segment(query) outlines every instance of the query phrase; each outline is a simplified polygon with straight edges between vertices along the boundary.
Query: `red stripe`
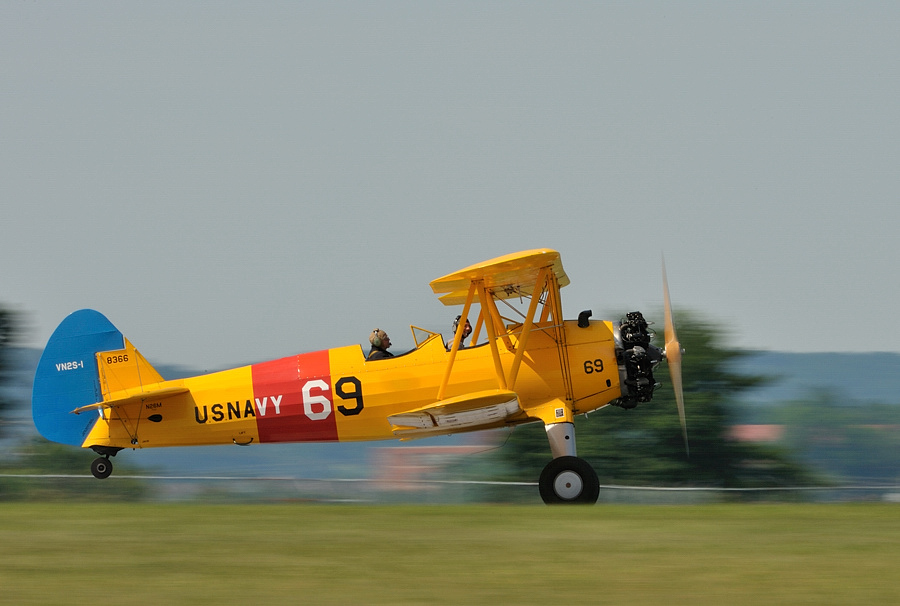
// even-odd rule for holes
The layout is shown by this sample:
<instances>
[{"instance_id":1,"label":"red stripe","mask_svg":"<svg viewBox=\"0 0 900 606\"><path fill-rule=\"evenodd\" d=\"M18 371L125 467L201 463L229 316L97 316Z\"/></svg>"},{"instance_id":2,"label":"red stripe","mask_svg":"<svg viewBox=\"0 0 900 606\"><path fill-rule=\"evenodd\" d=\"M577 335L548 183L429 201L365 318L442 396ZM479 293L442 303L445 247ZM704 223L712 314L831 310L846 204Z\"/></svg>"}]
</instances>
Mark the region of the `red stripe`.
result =
<instances>
[{"instance_id":1,"label":"red stripe","mask_svg":"<svg viewBox=\"0 0 900 606\"><path fill-rule=\"evenodd\" d=\"M303 442L338 441L332 393L328 350L298 355L251 366L258 429L260 442Z\"/></svg>"}]
</instances>

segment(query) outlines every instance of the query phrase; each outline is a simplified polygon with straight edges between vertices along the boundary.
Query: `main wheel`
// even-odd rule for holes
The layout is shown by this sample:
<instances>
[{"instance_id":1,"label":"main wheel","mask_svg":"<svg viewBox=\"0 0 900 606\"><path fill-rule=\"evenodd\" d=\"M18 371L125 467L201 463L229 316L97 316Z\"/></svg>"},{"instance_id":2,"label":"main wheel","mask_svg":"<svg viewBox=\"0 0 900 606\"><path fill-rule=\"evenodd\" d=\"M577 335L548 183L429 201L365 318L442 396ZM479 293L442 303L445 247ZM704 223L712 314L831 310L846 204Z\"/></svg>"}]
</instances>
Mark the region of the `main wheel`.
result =
<instances>
[{"instance_id":1,"label":"main wheel","mask_svg":"<svg viewBox=\"0 0 900 606\"><path fill-rule=\"evenodd\" d=\"M599 495L599 481L595 471L586 461L577 457L563 456L552 460L542 471L539 481L539 490L543 501L547 504L595 504Z\"/></svg>"},{"instance_id":2,"label":"main wheel","mask_svg":"<svg viewBox=\"0 0 900 606\"><path fill-rule=\"evenodd\" d=\"M111 461L107 458L103 457L99 457L92 462L91 467L91 471L95 478L102 479L109 477L112 472L113 468Z\"/></svg>"}]
</instances>

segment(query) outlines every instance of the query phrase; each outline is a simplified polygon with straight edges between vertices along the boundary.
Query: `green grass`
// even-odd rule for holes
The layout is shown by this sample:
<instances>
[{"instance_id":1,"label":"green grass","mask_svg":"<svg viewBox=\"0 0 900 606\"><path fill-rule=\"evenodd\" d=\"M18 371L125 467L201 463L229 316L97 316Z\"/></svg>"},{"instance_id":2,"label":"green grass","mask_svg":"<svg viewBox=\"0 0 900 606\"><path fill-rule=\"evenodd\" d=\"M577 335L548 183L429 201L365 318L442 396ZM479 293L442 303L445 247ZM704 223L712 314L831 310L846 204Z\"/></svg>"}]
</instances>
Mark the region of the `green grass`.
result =
<instances>
[{"instance_id":1,"label":"green grass","mask_svg":"<svg viewBox=\"0 0 900 606\"><path fill-rule=\"evenodd\" d=\"M606 506L574 508L533 506L474 506L164 505L0 504L0 604L219 604L223 603L384 604L888 604L900 603L900 507L889 505L826 505Z\"/></svg>"}]
</instances>

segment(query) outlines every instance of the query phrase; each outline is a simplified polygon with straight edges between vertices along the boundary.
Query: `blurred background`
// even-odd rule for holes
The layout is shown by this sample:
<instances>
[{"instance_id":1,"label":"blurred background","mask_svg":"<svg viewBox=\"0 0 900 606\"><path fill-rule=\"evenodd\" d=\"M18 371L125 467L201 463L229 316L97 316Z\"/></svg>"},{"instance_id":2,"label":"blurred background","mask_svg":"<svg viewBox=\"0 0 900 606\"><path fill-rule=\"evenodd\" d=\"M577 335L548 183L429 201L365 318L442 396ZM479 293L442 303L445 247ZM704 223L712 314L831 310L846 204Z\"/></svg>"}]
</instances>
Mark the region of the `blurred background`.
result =
<instances>
[{"instance_id":1,"label":"blurred background","mask_svg":"<svg viewBox=\"0 0 900 606\"><path fill-rule=\"evenodd\" d=\"M375 326L388 331L398 352L413 347L409 324L446 333L456 312L437 303L427 282L473 263L524 249L558 249L571 282L562 293L567 318L586 308L611 321L636 308L660 324L662 253L684 346L690 458L686 458L664 370L657 399L632 411L607 410L578 421L579 453L595 465L605 487L601 500L852 499L891 500L897 495L900 327L896 315L900 165L900 4L884 3L586 3L236 3L169 2L73 5L0 3L0 199L0 302L3 312L0 499L126 493L135 499L536 500L535 479L549 452L540 427L411 443L313 445L122 452L109 482L60 476L85 475L90 454L47 444L34 436L29 413L30 383L42 347L63 317L81 307L102 311L168 379L364 341Z\"/></svg>"}]
</instances>

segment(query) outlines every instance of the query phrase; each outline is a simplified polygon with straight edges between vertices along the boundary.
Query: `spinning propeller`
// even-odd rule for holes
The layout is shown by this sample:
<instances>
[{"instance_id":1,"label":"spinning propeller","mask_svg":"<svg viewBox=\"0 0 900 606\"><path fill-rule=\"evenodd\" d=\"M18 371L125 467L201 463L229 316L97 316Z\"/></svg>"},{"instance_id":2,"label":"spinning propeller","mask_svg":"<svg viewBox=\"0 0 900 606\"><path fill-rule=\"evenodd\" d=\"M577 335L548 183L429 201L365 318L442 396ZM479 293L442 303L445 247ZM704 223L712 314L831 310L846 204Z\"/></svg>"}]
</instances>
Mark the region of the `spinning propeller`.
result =
<instances>
[{"instance_id":1,"label":"spinning propeller","mask_svg":"<svg viewBox=\"0 0 900 606\"><path fill-rule=\"evenodd\" d=\"M689 456L689 447L686 426L682 381L681 361L683 351L677 337L672 316L672 312L664 259L662 266L664 294L664 325L665 343L664 354L669 368L677 405L687 455Z\"/></svg>"}]
</instances>

